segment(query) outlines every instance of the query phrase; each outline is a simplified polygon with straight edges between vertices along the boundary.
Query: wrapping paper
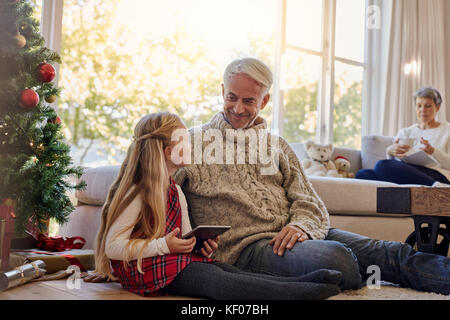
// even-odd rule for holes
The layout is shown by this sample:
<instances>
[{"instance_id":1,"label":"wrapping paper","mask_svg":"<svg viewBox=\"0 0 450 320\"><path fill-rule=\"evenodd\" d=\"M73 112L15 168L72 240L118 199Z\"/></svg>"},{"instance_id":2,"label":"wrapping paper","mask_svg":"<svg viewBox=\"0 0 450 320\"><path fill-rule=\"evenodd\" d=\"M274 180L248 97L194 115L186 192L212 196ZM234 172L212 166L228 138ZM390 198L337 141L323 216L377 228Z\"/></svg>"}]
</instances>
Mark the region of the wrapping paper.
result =
<instances>
[{"instance_id":1,"label":"wrapping paper","mask_svg":"<svg viewBox=\"0 0 450 320\"><path fill-rule=\"evenodd\" d=\"M12 270L6 272L0 273L0 291L1 291L24 284L36 278L40 277L46 273L46 265L44 261L40 260L36 260L36 261L23 265Z\"/></svg>"},{"instance_id":2,"label":"wrapping paper","mask_svg":"<svg viewBox=\"0 0 450 320\"><path fill-rule=\"evenodd\" d=\"M37 260L41 260L45 262L46 266L47 274L51 274L62 270L66 270L70 265L77 265L81 271L93 270L95 267L94 251L91 249L75 249L62 252L49 252L36 249L32 249L30 250L12 250L10 260L10 268Z\"/></svg>"}]
</instances>

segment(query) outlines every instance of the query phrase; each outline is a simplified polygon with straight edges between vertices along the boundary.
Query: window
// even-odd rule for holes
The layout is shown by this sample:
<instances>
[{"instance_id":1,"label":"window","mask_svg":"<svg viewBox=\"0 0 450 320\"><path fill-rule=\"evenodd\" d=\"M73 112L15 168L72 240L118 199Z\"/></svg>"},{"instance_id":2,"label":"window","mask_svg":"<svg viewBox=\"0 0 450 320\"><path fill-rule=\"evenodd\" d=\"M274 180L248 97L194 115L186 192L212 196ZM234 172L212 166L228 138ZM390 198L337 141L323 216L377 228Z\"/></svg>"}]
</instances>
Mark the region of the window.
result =
<instances>
[{"instance_id":1,"label":"window","mask_svg":"<svg viewBox=\"0 0 450 320\"><path fill-rule=\"evenodd\" d=\"M193 6L192 1L176 0L169 1L151 0L65 0L63 9L60 84L63 90L58 104L66 136L72 147L72 153L75 163L90 166L120 163L124 157L136 123L146 113L168 110L179 114L189 127L208 121L214 113L222 110L221 84L224 68L234 58L249 55L260 58L273 68L274 27L276 2L272 0L253 0L249 1L233 0L196 0ZM272 107L270 103L262 112L270 124Z\"/></svg>"},{"instance_id":2,"label":"window","mask_svg":"<svg viewBox=\"0 0 450 320\"><path fill-rule=\"evenodd\" d=\"M338 146L355 148L359 149L361 144L362 102L362 89L364 72L365 8L365 1L359 0L336 0L336 9L335 78L333 136L335 145Z\"/></svg>"},{"instance_id":3,"label":"window","mask_svg":"<svg viewBox=\"0 0 450 320\"><path fill-rule=\"evenodd\" d=\"M334 144L337 146L360 149L361 145L362 102L362 94L363 68L361 67L336 61L335 64L335 74L334 107L333 118L334 116L333 129Z\"/></svg>"},{"instance_id":4,"label":"window","mask_svg":"<svg viewBox=\"0 0 450 320\"><path fill-rule=\"evenodd\" d=\"M316 0L288 0L286 10L286 42L288 46L292 46L311 49L317 52L321 51L322 43L321 35L322 27L323 2Z\"/></svg>"},{"instance_id":5,"label":"window","mask_svg":"<svg viewBox=\"0 0 450 320\"><path fill-rule=\"evenodd\" d=\"M302 141L307 138L314 138L317 129L318 117L317 109L318 87L321 65L322 63L320 58L313 55L309 55L297 50L287 49L283 57L282 66L282 78L281 85L283 89L284 119L282 126L283 129L282 136L291 142L295 142Z\"/></svg>"},{"instance_id":6,"label":"window","mask_svg":"<svg viewBox=\"0 0 450 320\"><path fill-rule=\"evenodd\" d=\"M363 75L366 67L364 59L365 25L365 0L196 0L194 7L191 1L177 0L166 1L154 0L67 0L63 1L31 0L37 7L37 15L43 10L44 34L53 39L51 48L61 53L62 61L58 71L58 85L63 89L58 104L58 112L63 121L63 129L71 148L75 164L94 166L120 163L125 155L135 123L146 113L166 110L178 113L189 127L208 121L213 114L222 109L221 84L224 69L232 59L243 56L254 56L266 62L274 71L273 98L262 112L269 124L291 143L313 138L318 142L332 142L337 146L360 148Z\"/></svg>"},{"instance_id":7,"label":"window","mask_svg":"<svg viewBox=\"0 0 450 320\"><path fill-rule=\"evenodd\" d=\"M305 141L310 138L322 143L333 142L335 146L354 148L360 148L361 132L362 94L363 78L365 67L364 59L365 35L365 0L281 0L281 45L277 57L281 65L279 85L273 90L279 90L281 99L275 109L279 108L277 123L281 123L280 132L289 142Z\"/></svg>"}]
</instances>

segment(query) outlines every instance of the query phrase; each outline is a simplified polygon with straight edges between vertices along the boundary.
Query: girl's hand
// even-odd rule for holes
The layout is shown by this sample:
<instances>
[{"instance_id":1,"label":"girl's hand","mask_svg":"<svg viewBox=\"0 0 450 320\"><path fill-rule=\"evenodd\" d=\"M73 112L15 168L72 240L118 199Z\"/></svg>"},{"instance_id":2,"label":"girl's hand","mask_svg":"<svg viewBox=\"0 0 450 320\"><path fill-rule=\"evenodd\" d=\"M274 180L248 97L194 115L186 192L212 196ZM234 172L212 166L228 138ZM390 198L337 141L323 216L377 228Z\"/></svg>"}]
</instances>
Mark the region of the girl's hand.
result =
<instances>
[{"instance_id":1,"label":"girl's hand","mask_svg":"<svg viewBox=\"0 0 450 320\"><path fill-rule=\"evenodd\" d=\"M213 253L218 248L219 236L218 236L214 239L208 239L208 241L204 241L203 243L203 247L198 251L199 254L205 257L210 257Z\"/></svg>"},{"instance_id":2,"label":"girl's hand","mask_svg":"<svg viewBox=\"0 0 450 320\"><path fill-rule=\"evenodd\" d=\"M431 155L433 154L435 150L429 143L429 141L422 138L421 139L421 144L425 145L424 146L424 148L421 148L423 151L429 155Z\"/></svg>"},{"instance_id":3,"label":"girl's hand","mask_svg":"<svg viewBox=\"0 0 450 320\"><path fill-rule=\"evenodd\" d=\"M165 236L166 242L169 249L170 253L177 254L188 253L192 252L196 242L196 238L194 237L187 239L180 239L175 236L179 234L181 228L175 228L175 229Z\"/></svg>"}]
</instances>

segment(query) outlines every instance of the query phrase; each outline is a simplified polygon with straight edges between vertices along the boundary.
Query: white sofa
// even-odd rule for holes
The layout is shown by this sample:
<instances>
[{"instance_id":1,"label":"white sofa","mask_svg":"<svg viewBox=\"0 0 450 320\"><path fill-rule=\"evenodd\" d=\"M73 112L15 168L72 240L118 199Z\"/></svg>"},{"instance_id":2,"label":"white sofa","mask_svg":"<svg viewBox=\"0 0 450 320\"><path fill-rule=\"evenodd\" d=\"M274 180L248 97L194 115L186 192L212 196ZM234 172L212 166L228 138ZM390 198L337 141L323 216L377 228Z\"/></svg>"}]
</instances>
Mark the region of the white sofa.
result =
<instances>
[{"instance_id":1,"label":"white sofa","mask_svg":"<svg viewBox=\"0 0 450 320\"><path fill-rule=\"evenodd\" d=\"M314 188L324 202L330 214L331 226L357 233L373 238L403 242L414 229L413 219L410 215L386 213L377 213L377 187L401 187L400 185L378 181L338 178L318 177L310 176L310 180ZM77 204L76 208L71 215L68 223L60 226L59 234L64 237L75 236L82 236L87 240L85 248L93 248L97 231L100 223L101 208L106 198L108 190L118 173L119 166L104 166L106 167L90 168L85 171L82 177L87 183L87 188L83 191L76 192ZM373 168L377 161L385 158L385 148L393 142L391 137L367 136L362 138L362 150L358 150L342 148L335 148L333 159L339 155L347 157L351 163L351 171L356 172L362 168ZM306 155L302 143L291 144L299 159L303 159Z\"/></svg>"}]
</instances>

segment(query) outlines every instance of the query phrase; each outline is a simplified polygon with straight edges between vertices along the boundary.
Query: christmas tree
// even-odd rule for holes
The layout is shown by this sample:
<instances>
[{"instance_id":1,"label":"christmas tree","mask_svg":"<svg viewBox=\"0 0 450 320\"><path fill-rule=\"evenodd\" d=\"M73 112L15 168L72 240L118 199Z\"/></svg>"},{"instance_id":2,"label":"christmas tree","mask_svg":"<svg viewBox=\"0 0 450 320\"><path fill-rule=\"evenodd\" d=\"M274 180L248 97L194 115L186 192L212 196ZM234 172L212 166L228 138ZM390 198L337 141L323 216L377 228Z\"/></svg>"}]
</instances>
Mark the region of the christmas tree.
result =
<instances>
[{"instance_id":1,"label":"christmas tree","mask_svg":"<svg viewBox=\"0 0 450 320\"><path fill-rule=\"evenodd\" d=\"M49 219L53 219L59 223L67 222L68 217L74 208L66 191L85 188L84 182L70 182L70 177L81 178L82 168L72 166L72 160L69 154L70 148L64 141L64 137L61 131L61 121L52 105L60 93L60 89L54 83L55 74L54 63L60 63L59 55L45 47L45 42L39 32L39 23L32 17L33 9L26 0L0 0L0 7L0 204L13 204L15 219L15 233L21 236L30 224L39 227L40 232L45 232Z\"/></svg>"}]
</instances>

